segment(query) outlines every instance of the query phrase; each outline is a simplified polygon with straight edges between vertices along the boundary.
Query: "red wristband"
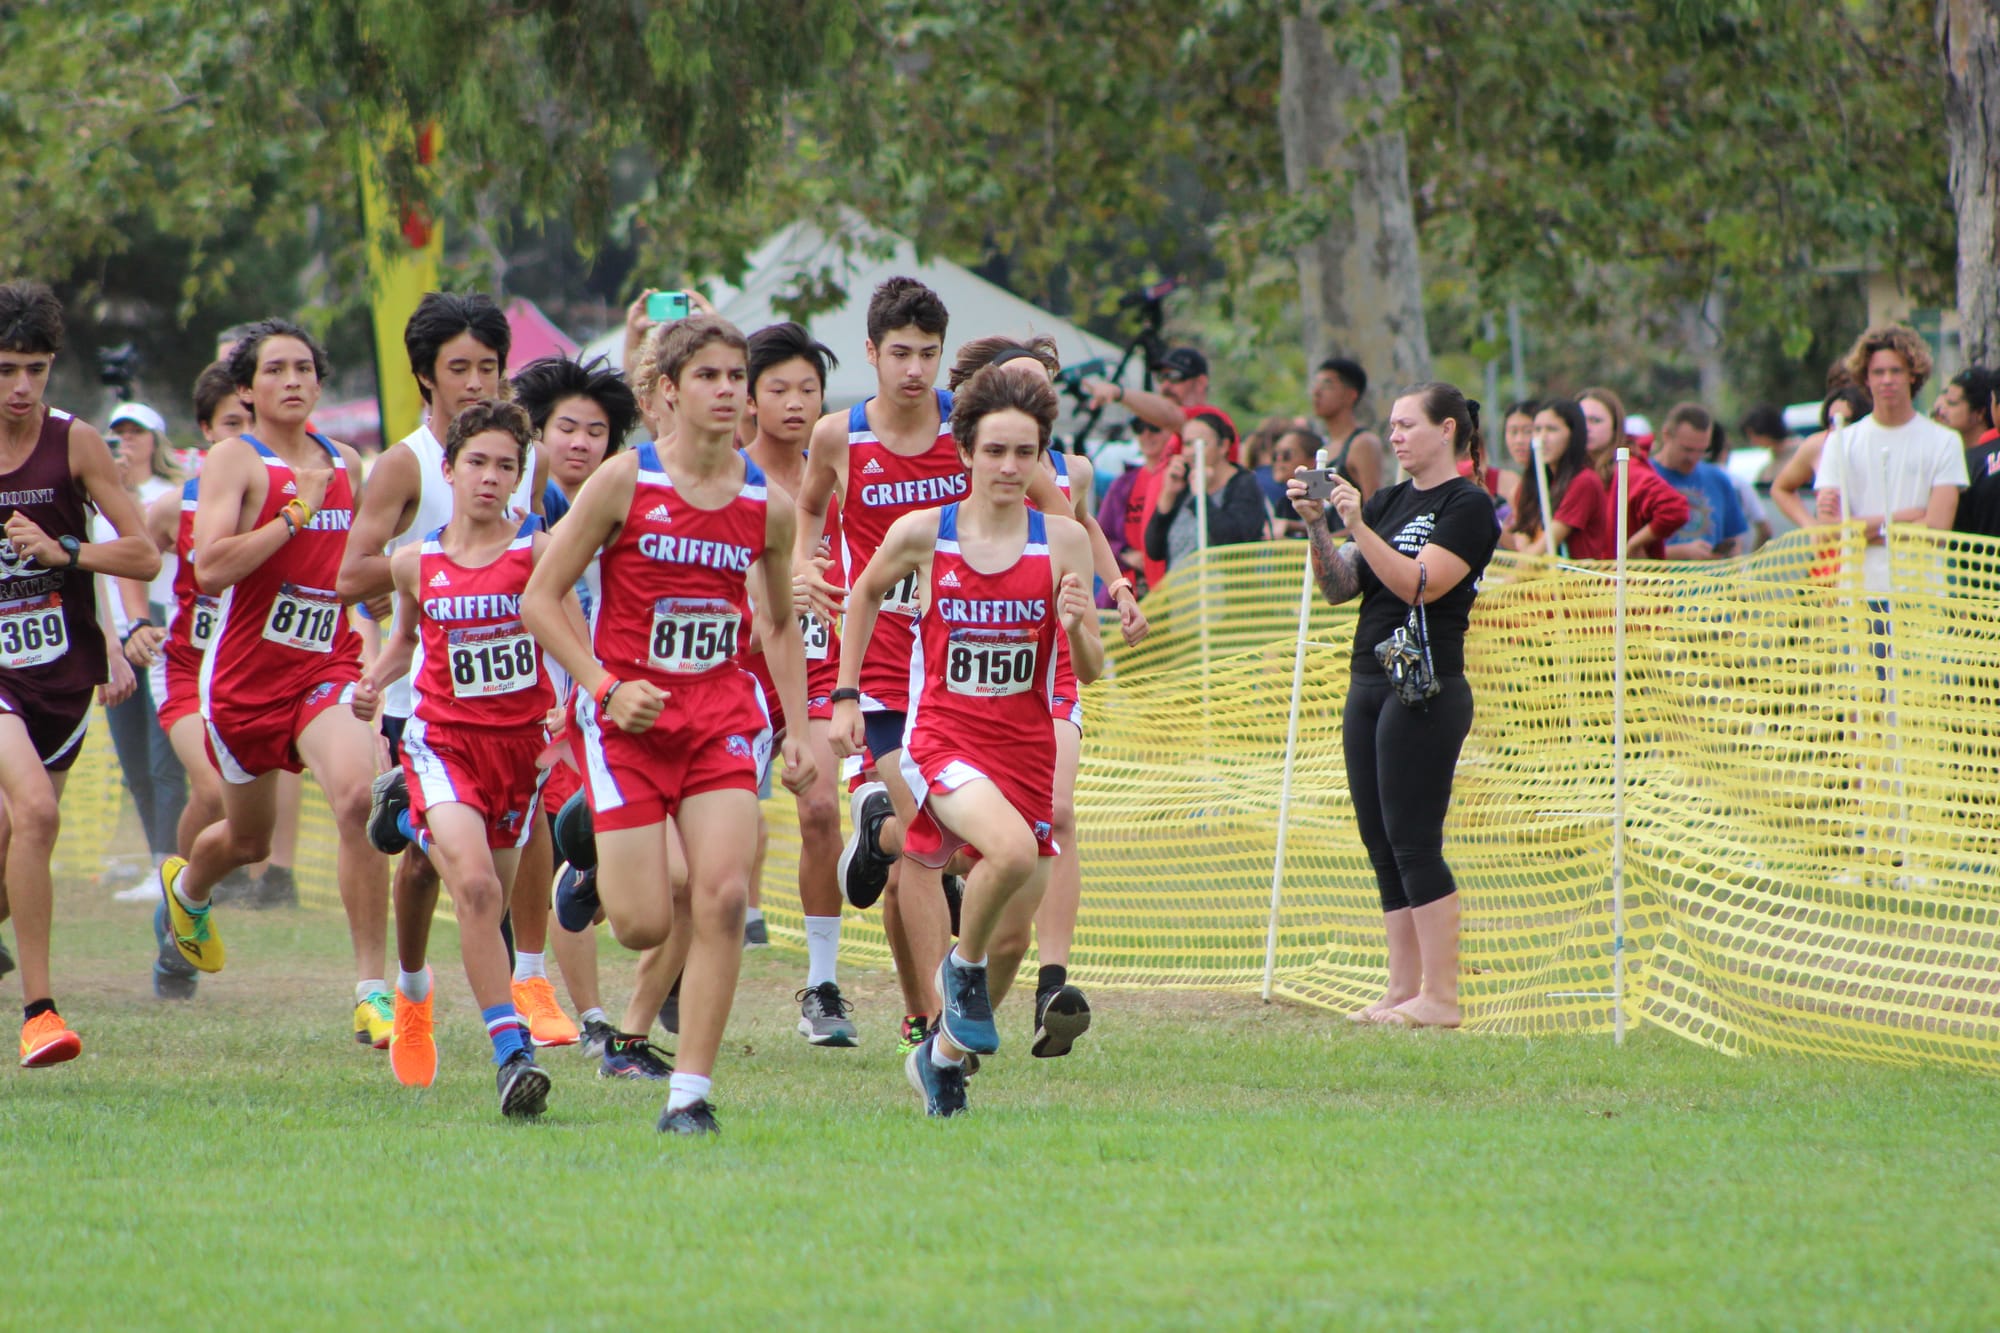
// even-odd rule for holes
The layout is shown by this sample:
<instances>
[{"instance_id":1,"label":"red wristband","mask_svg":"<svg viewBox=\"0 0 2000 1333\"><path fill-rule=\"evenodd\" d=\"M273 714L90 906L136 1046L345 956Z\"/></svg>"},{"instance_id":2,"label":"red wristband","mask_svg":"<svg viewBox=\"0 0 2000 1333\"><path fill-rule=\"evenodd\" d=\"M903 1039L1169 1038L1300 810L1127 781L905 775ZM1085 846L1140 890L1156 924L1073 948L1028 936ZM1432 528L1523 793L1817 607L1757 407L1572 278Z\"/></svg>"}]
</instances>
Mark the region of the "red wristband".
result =
<instances>
[{"instance_id":1,"label":"red wristband","mask_svg":"<svg viewBox=\"0 0 2000 1333\"><path fill-rule=\"evenodd\" d=\"M608 676L593 693L592 698L600 711L606 706L609 695L619 685L623 683L620 679L612 675Z\"/></svg>"}]
</instances>

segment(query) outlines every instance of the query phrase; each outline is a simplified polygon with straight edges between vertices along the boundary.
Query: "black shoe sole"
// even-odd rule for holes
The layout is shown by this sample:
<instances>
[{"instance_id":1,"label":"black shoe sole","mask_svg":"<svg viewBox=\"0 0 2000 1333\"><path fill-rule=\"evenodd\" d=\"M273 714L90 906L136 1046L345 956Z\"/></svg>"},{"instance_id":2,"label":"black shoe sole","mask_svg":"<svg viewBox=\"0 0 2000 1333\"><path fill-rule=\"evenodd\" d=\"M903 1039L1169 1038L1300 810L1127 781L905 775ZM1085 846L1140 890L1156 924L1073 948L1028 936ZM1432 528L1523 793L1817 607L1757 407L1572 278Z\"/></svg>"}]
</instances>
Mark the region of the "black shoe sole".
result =
<instances>
[{"instance_id":1,"label":"black shoe sole","mask_svg":"<svg viewBox=\"0 0 2000 1333\"><path fill-rule=\"evenodd\" d=\"M1044 1013L1031 1047L1031 1055L1037 1058L1055 1058L1069 1054L1075 1043L1092 1025L1092 1013L1085 1003L1079 1008L1068 1011L1057 1010L1053 1005Z\"/></svg>"},{"instance_id":2,"label":"black shoe sole","mask_svg":"<svg viewBox=\"0 0 2000 1333\"><path fill-rule=\"evenodd\" d=\"M712 1108L706 1116L689 1114L696 1108L690 1107L678 1112L663 1112L657 1124L659 1133L690 1137L719 1136L720 1129L713 1117Z\"/></svg>"},{"instance_id":3,"label":"black shoe sole","mask_svg":"<svg viewBox=\"0 0 2000 1333\"><path fill-rule=\"evenodd\" d=\"M527 1117L538 1116L544 1112L551 1083L549 1075L539 1067L531 1065L519 1072L501 1093L501 1112L506 1117Z\"/></svg>"},{"instance_id":4,"label":"black shoe sole","mask_svg":"<svg viewBox=\"0 0 2000 1333\"><path fill-rule=\"evenodd\" d=\"M601 904L601 899L596 891L594 871L582 871L570 866L574 872L568 893L559 888L554 900L555 915L562 929L571 934L579 934L591 929Z\"/></svg>"},{"instance_id":5,"label":"black shoe sole","mask_svg":"<svg viewBox=\"0 0 2000 1333\"><path fill-rule=\"evenodd\" d=\"M397 855L409 847L411 841L402 834L396 823L397 806L388 798L397 778L404 776L401 767L394 767L378 776L371 784L371 807L365 830L369 843L384 855ZM401 806L407 807L407 790L401 799Z\"/></svg>"},{"instance_id":6,"label":"black shoe sole","mask_svg":"<svg viewBox=\"0 0 2000 1333\"><path fill-rule=\"evenodd\" d=\"M155 997L161 1000L180 1001L193 999L197 992L198 982L195 977L181 977L162 972L156 965L153 975L153 986Z\"/></svg>"},{"instance_id":7,"label":"black shoe sole","mask_svg":"<svg viewBox=\"0 0 2000 1333\"><path fill-rule=\"evenodd\" d=\"M858 791L850 801L850 818L855 830L843 848L837 864L837 878L844 900L857 910L865 910L880 901L894 858L883 858L869 848L870 834L864 810L876 794L872 792L865 797ZM882 863L879 872L871 871L870 863L879 859ZM865 873L873 882L866 884L855 882Z\"/></svg>"}]
</instances>

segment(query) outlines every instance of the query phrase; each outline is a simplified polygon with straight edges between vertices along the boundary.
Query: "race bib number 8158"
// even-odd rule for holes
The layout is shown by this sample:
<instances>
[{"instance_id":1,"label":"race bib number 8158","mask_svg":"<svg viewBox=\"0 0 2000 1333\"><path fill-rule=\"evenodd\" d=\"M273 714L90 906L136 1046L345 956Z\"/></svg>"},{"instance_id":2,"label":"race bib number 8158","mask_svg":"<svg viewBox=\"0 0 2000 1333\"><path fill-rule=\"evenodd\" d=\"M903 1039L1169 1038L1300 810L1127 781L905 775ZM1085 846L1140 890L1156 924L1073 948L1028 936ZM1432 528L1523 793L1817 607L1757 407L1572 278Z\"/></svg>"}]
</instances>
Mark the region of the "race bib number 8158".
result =
<instances>
[{"instance_id":1,"label":"race bib number 8158","mask_svg":"<svg viewBox=\"0 0 2000 1333\"><path fill-rule=\"evenodd\" d=\"M455 698L477 698L508 694L529 688L539 680L539 660L533 640L519 619L498 625L450 630L447 643Z\"/></svg>"},{"instance_id":2,"label":"race bib number 8158","mask_svg":"<svg viewBox=\"0 0 2000 1333\"><path fill-rule=\"evenodd\" d=\"M662 671L676 673L697 673L717 667L736 657L740 618L735 606L723 599L664 598L656 602L649 656L650 664Z\"/></svg>"}]
</instances>

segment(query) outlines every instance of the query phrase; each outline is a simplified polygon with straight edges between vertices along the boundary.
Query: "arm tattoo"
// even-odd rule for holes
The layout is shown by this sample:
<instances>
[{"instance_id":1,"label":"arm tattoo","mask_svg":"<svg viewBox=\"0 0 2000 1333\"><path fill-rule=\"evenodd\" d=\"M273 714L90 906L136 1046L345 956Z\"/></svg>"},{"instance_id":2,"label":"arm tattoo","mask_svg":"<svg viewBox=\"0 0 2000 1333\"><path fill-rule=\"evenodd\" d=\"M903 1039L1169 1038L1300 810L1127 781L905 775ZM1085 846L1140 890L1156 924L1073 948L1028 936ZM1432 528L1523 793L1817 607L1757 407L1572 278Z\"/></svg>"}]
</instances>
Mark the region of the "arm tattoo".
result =
<instances>
[{"instance_id":1,"label":"arm tattoo","mask_svg":"<svg viewBox=\"0 0 2000 1333\"><path fill-rule=\"evenodd\" d=\"M1329 604L1338 605L1358 595L1360 591L1358 572L1359 549L1351 542L1336 547L1325 524L1321 523L1309 527L1310 541L1318 587Z\"/></svg>"}]
</instances>

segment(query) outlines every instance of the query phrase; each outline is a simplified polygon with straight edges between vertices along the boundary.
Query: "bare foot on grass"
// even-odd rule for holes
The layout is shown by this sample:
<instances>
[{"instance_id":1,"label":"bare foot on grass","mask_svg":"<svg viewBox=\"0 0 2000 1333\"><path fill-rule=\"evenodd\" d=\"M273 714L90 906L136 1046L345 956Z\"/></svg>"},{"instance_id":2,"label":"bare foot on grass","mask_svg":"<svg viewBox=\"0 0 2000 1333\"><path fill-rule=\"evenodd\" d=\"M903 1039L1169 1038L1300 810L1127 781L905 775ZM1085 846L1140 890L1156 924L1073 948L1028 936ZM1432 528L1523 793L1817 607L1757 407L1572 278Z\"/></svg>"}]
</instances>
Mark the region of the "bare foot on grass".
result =
<instances>
[{"instance_id":1,"label":"bare foot on grass","mask_svg":"<svg viewBox=\"0 0 2000 1333\"><path fill-rule=\"evenodd\" d=\"M1462 1017L1459 1007L1418 995L1394 1007L1387 1020L1411 1027L1433 1027L1455 1029L1461 1025Z\"/></svg>"},{"instance_id":2,"label":"bare foot on grass","mask_svg":"<svg viewBox=\"0 0 2000 1333\"><path fill-rule=\"evenodd\" d=\"M1359 1024L1379 1024L1392 1021L1389 1016L1396 1007L1413 997L1387 994L1382 998L1364 1009L1346 1015L1349 1022Z\"/></svg>"}]
</instances>

